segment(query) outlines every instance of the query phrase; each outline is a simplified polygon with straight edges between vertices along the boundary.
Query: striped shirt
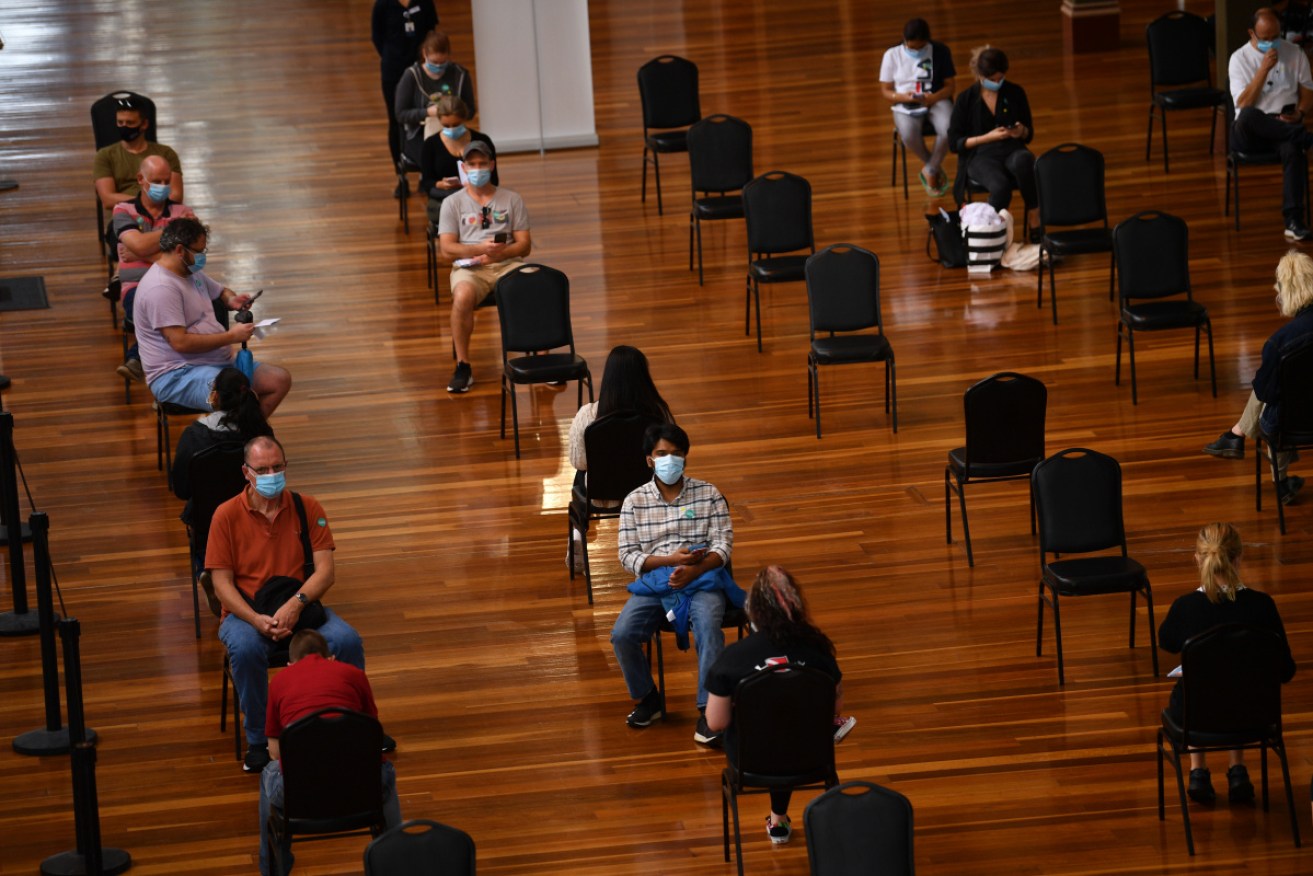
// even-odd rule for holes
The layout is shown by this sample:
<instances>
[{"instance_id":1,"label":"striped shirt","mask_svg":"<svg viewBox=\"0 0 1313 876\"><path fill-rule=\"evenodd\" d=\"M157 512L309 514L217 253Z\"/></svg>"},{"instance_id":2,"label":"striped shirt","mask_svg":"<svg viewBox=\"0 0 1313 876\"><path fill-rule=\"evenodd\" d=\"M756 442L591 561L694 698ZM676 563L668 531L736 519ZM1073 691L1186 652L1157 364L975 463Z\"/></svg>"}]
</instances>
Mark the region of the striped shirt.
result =
<instances>
[{"instance_id":1,"label":"striped shirt","mask_svg":"<svg viewBox=\"0 0 1313 876\"><path fill-rule=\"evenodd\" d=\"M636 489L627 496L621 509L618 542L620 563L637 578L643 574L643 565L648 556L672 554L684 547L702 545L719 554L726 565L730 561L733 539L733 531L727 503L716 487L706 482L685 476L683 489L673 502L666 503L654 479Z\"/></svg>"},{"instance_id":2,"label":"striped shirt","mask_svg":"<svg viewBox=\"0 0 1313 876\"><path fill-rule=\"evenodd\" d=\"M163 230L171 221L181 218L196 218L190 207L173 201L166 201L158 218L153 217L145 207L140 192L135 199L116 204L111 219L114 236L119 240L118 249L120 264L119 273L123 295L135 288L153 263L155 257L139 258L121 241L123 233L131 231L150 233Z\"/></svg>"}]
</instances>

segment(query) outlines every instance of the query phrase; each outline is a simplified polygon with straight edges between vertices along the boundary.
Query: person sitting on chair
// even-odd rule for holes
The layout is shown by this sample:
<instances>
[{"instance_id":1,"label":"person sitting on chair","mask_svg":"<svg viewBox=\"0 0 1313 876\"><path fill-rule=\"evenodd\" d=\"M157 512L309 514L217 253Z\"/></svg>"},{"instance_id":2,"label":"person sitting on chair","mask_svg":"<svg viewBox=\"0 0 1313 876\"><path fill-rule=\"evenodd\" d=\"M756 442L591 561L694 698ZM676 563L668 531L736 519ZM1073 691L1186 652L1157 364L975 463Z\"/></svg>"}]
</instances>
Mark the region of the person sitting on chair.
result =
<instances>
[{"instance_id":1,"label":"person sitting on chair","mask_svg":"<svg viewBox=\"0 0 1313 876\"><path fill-rule=\"evenodd\" d=\"M1313 109L1313 85L1308 58L1300 48L1282 39L1280 19L1272 9L1264 7L1257 10L1250 19L1249 40L1230 56L1228 74L1236 114L1232 127L1232 149L1247 152L1279 152L1283 166L1283 211L1286 240L1306 241L1312 235L1305 223L1305 193L1307 185L1307 151L1313 144L1313 135L1305 127L1306 117Z\"/></svg>"},{"instance_id":2,"label":"person sitting on chair","mask_svg":"<svg viewBox=\"0 0 1313 876\"><path fill-rule=\"evenodd\" d=\"M1285 661L1281 681L1286 684L1294 676L1296 667L1290 653L1283 625L1273 599L1267 594L1248 588L1241 580L1238 568L1242 551L1241 536L1230 523L1212 523L1202 528L1198 534L1194 556L1201 582L1198 589L1175 599L1159 630L1159 646L1170 653L1180 653L1189 638L1223 624L1247 624L1271 630L1279 634L1285 647ZM1203 752L1191 752L1188 794L1197 803L1212 804L1216 796ZM1232 750L1227 774L1229 802L1235 803L1253 801L1254 790L1243 762L1243 750ZM1170 696L1169 709L1177 722L1181 720L1182 698L1179 678Z\"/></svg>"},{"instance_id":3,"label":"person sitting on chair","mask_svg":"<svg viewBox=\"0 0 1313 876\"><path fill-rule=\"evenodd\" d=\"M262 772L259 804L260 842L259 866L262 876L270 876L267 836L270 807L281 807L284 802L284 779L280 759L279 741L284 731L302 717L324 708L339 707L362 713L377 719L378 713L371 686L364 672L349 664L338 662L330 653L327 642L317 630L302 630L291 637L289 648L289 664L270 684L265 731L268 739L270 760ZM381 767L384 818L388 829L402 823L395 783L394 766L384 757ZM282 848L282 857L290 871L292 859L290 842ZM333 764L325 764L324 769L331 769Z\"/></svg>"},{"instance_id":4,"label":"person sitting on chair","mask_svg":"<svg viewBox=\"0 0 1313 876\"><path fill-rule=\"evenodd\" d=\"M949 134L956 73L949 47L930 39L930 27L924 19L914 17L903 28L903 41L884 52L879 76L883 97L892 104L894 124L903 145L923 162L923 168L918 177L929 195L940 196L948 187L947 176L941 168L949 149ZM934 151L928 152L925 146L923 122L928 119L935 134Z\"/></svg>"},{"instance_id":5,"label":"person sitting on chair","mask_svg":"<svg viewBox=\"0 0 1313 876\"><path fill-rule=\"evenodd\" d=\"M672 613L681 649L687 648L686 632L680 637L681 628L691 627L698 659L697 708L703 713L707 703L706 676L725 646L721 624L727 601L739 608L744 596L725 569L731 558L733 531L727 502L713 484L684 476L690 441L683 429L672 423L656 423L644 435L644 450L655 477L626 497L621 507L618 540L620 563L638 579L629 585L631 595L614 623L610 639L630 696L636 703L626 720L629 726L643 729L662 716L665 707L642 648L658 630L661 620ZM701 713L693 739L702 744L716 744L721 733L711 731Z\"/></svg>"},{"instance_id":6,"label":"person sitting on chair","mask_svg":"<svg viewBox=\"0 0 1313 876\"><path fill-rule=\"evenodd\" d=\"M285 488L287 463L283 448L275 438L267 436L254 438L246 444L243 471L249 486L244 491L218 507L212 519L205 562L224 613L218 633L228 652L232 677L245 722L248 747L243 769L257 774L269 760L269 752L263 728L268 691L268 670L272 653L295 632L303 611L321 600L335 582L334 543L322 505L310 495L292 493ZM317 628L339 660L365 670L363 645L357 632L328 608L322 606L323 622ZM263 585L278 577L295 579L303 584L281 605L265 614L255 608Z\"/></svg>"},{"instance_id":7,"label":"person sitting on chair","mask_svg":"<svg viewBox=\"0 0 1313 876\"><path fill-rule=\"evenodd\" d=\"M194 218L173 220L161 233L157 259L138 284L135 304L135 331L148 387L158 402L209 411L210 386L221 368L234 363L233 344L247 342L254 334L254 322L236 322L226 331L216 317L213 304L216 300L231 310L238 310L249 303L249 296L239 294L208 277L203 271L206 261L209 229ZM255 363L252 384L267 419L290 391L291 375L279 366Z\"/></svg>"},{"instance_id":8,"label":"person sitting on chair","mask_svg":"<svg viewBox=\"0 0 1313 876\"><path fill-rule=\"evenodd\" d=\"M1245 437L1257 438L1262 430L1273 431L1277 425L1280 362L1283 355L1313 340L1313 259L1293 248L1279 262L1276 269L1276 301L1279 312L1290 320L1270 336L1262 348L1260 365L1252 381L1252 390L1240 419L1232 428L1204 448L1204 452L1221 458L1242 459L1244 455ZM1283 504L1291 504L1304 484L1304 478L1286 475L1289 464L1298 458L1297 451L1277 453L1276 460L1278 496Z\"/></svg>"},{"instance_id":9,"label":"person sitting on chair","mask_svg":"<svg viewBox=\"0 0 1313 876\"><path fill-rule=\"evenodd\" d=\"M440 131L443 125L438 104L444 97L458 97L468 109L466 118L472 117L476 111L472 78L464 67L450 60L451 49L449 36L441 30L431 30L424 39L421 48L421 60L412 64L400 78L395 91L395 116L403 127L402 152L415 167L421 166L422 145Z\"/></svg>"},{"instance_id":10,"label":"person sitting on chair","mask_svg":"<svg viewBox=\"0 0 1313 876\"><path fill-rule=\"evenodd\" d=\"M482 141L488 145L494 166L490 182L494 186L500 186L499 175L495 168L496 150L491 138L486 134L467 126L471 113L462 99L454 95L445 95L437 100L435 107L441 127L439 134L424 141L421 159L421 189L428 193L427 216L435 227L440 220L441 204L449 195L462 189L464 183L460 175L464 150L471 142Z\"/></svg>"}]
</instances>

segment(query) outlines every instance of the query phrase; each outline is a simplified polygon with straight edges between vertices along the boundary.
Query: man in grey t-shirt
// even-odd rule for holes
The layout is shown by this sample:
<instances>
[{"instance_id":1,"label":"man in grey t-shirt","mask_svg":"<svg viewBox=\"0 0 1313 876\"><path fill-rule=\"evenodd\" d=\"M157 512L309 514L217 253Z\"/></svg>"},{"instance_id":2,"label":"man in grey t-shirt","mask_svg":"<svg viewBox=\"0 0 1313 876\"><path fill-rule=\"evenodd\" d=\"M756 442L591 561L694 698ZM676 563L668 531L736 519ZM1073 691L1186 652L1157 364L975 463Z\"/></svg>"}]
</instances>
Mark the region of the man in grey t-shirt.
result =
<instances>
[{"instance_id":1,"label":"man in grey t-shirt","mask_svg":"<svg viewBox=\"0 0 1313 876\"><path fill-rule=\"evenodd\" d=\"M467 392L473 382L469 356L469 342L473 327L474 310L492 291L498 279L523 264L521 259L531 251L529 216L519 195L512 191L492 185L490 177L495 163L487 143L475 140L465 146L462 168L468 180L464 188L443 200L438 228L442 256L454 263L450 279L453 299L450 325L458 364L446 390L453 393Z\"/></svg>"}]
</instances>

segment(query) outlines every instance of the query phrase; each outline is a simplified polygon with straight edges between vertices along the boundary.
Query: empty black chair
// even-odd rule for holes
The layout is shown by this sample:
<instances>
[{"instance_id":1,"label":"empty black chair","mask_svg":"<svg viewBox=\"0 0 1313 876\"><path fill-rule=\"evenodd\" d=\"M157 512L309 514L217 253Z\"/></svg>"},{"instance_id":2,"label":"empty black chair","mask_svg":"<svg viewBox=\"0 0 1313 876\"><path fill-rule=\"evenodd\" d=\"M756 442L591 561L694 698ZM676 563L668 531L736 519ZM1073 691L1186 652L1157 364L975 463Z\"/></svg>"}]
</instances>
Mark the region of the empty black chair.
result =
<instances>
[{"instance_id":1,"label":"empty black chair","mask_svg":"<svg viewBox=\"0 0 1313 876\"><path fill-rule=\"evenodd\" d=\"M499 280L494 291L501 329L503 369L501 384L501 438L505 437L506 397L510 394L513 419L516 459L520 457L517 408L514 387L519 385L578 380L578 404L582 405L583 384L587 381L590 403L593 399L593 387L587 362L575 353L569 305L569 280L563 272L543 265L528 264L511 271ZM510 352L525 352L531 355L510 358ZM569 352L556 353L544 352L567 347Z\"/></svg>"},{"instance_id":2,"label":"empty black chair","mask_svg":"<svg viewBox=\"0 0 1313 876\"><path fill-rule=\"evenodd\" d=\"M186 515L189 546L189 566L192 582L196 637L200 638L200 618L198 572L193 558L203 555L206 548L211 521L215 511L219 505L242 492L247 483L242 470L244 459L242 443L235 441L230 444L222 444L209 447L196 454L188 461L186 479L189 502Z\"/></svg>"},{"instance_id":3,"label":"empty black chair","mask_svg":"<svg viewBox=\"0 0 1313 876\"><path fill-rule=\"evenodd\" d=\"M1150 161L1155 111L1161 115L1164 171L1169 172L1167 128L1167 111L1172 110L1211 109L1209 155L1213 154L1218 110L1225 106L1226 94L1222 89L1212 87L1209 53L1211 30L1203 18L1188 12L1174 11L1161 15L1146 27L1149 60L1151 103L1149 107L1145 160ZM1167 90L1159 90L1159 86L1166 86Z\"/></svg>"},{"instance_id":4,"label":"empty black chair","mask_svg":"<svg viewBox=\"0 0 1313 876\"><path fill-rule=\"evenodd\" d=\"M969 566L975 566L965 501L965 486L970 483L1029 480L1034 468L1044 457L1044 450L1047 391L1045 385L1036 378L1012 372L1000 372L970 386L964 396L966 445L949 452L945 475L945 514L947 543L952 544L952 527L951 491L958 495ZM1036 531L1034 493L1030 493L1030 518L1032 536Z\"/></svg>"},{"instance_id":5,"label":"empty black chair","mask_svg":"<svg viewBox=\"0 0 1313 876\"><path fill-rule=\"evenodd\" d=\"M1179 717L1164 708L1157 738L1158 806L1159 821L1165 820L1163 755L1171 760L1176 776L1189 855L1195 852L1181 759L1193 751L1225 751L1256 748L1261 750L1261 783L1263 811L1269 810L1267 750L1275 751L1281 765L1295 847L1302 846L1282 731L1281 686L1289 657L1288 645L1272 630L1239 624L1217 626L1188 640L1182 649L1181 710Z\"/></svg>"},{"instance_id":6,"label":"empty black chair","mask_svg":"<svg viewBox=\"0 0 1313 876\"><path fill-rule=\"evenodd\" d=\"M1151 588L1145 568L1127 554L1122 504L1121 468L1115 459L1085 448L1065 449L1036 465L1031 479L1039 525L1041 576L1039 587L1036 654L1042 654L1044 604L1052 608L1060 685L1065 683L1059 604L1059 597L1122 593L1130 593L1130 628L1129 647L1134 647L1137 595L1143 595L1148 609L1148 623L1154 676L1158 676L1158 660ZM1073 554L1097 552L1112 548L1119 549L1119 555L1056 559ZM1052 563L1046 558L1050 552L1056 556Z\"/></svg>"},{"instance_id":7,"label":"empty black chair","mask_svg":"<svg viewBox=\"0 0 1313 876\"><path fill-rule=\"evenodd\" d=\"M1134 332L1194 328L1194 378L1199 379L1200 332L1207 331L1212 395L1216 397L1216 379L1211 324L1207 308L1193 300L1188 261L1188 227L1183 219L1160 211L1145 211L1119 223L1113 233L1120 299L1120 315L1118 326L1115 384L1120 385L1121 343L1125 335L1129 353L1133 404L1139 404L1135 360Z\"/></svg>"},{"instance_id":8,"label":"empty black chair","mask_svg":"<svg viewBox=\"0 0 1313 876\"><path fill-rule=\"evenodd\" d=\"M580 532L583 537L578 543L578 549L582 551L588 602L593 603L587 535L592 520L619 518L622 500L631 492L652 478L652 471L647 465L643 447L644 434L653 421L649 417L629 411L617 411L596 420L584 430L584 440L588 469L585 474L583 490L575 489L567 512L570 577L574 578L574 552L577 546L571 531Z\"/></svg>"},{"instance_id":9,"label":"empty black chair","mask_svg":"<svg viewBox=\"0 0 1313 876\"><path fill-rule=\"evenodd\" d=\"M644 157L641 201L645 203L646 193L647 166L650 161L654 169L659 216L663 213L659 167L659 154L687 152L687 128L701 119L697 65L690 61L673 55L661 55L644 64L637 73L644 127Z\"/></svg>"},{"instance_id":10,"label":"empty black chair","mask_svg":"<svg viewBox=\"0 0 1313 876\"><path fill-rule=\"evenodd\" d=\"M703 284L702 222L743 218L744 210L741 190L753 177L752 130L749 124L729 115L717 114L701 120L688 129L687 135L692 193L689 232L689 269L693 270L694 240L696 236L698 283Z\"/></svg>"},{"instance_id":11,"label":"empty black chair","mask_svg":"<svg viewBox=\"0 0 1313 876\"><path fill-rule=\"evenodd\" d=\"M831 788L838 784L834 747L835 680L820 669L799 665L768 667L741 680L732 698L733 719L726 743L727 764L721 777L724 860L730 861L729 829L731 812L739 876L743 874L738 798L741 794L766 793L774 789L820 787Z\"/></svg>"},{"instance_id":12,"label":"empty black chair","mask_svg":"<svg viewBox=\"0 0 1313 876\"><path fill-rule=\"evenodd\" d=\"M1265 443L1269 446L1268 456L1277 499L1280 534L1285 535L1284 506L1280 500L1280 491L1275 482L1279 474L1276 454L1302 449L1313 448L1313 342L1287 352L1281 358L1278 371L1279 401L1277 408L1277 429L1270 434L1261 428L1255 443L1255 488L1256 510L1261 512L1262 476Z\"/></svg>"},{"instance_id":13,"label":"empty black chair","mask_svg":"<svg viewBox=\"0 0 1313 876\"><path fill-rule=\"evenodd\" d=\"M806 179L783 171L771 171L750 181L743 189L742 195L748 242L748 266L745 294L745 335L750 334L751 305L755 302L757 342L758 352L762 351L759 285L804 281L806 260L815 252L811 211L811 187Z\"/></svg>"},{"instance_id":14,"label":"empty black chair","mask_svg":"<svg viewBox=\"0 0 1313 876\"><path fill-rule=\"evenodd\" d=\"M371 841L364 853L365 876L476 876L475 844L472 838L462 830L427 819L416 819L407 821L387 830Z\"/></svg>"},{"instance_id":15,"label":"empty black chair","mask_svg":"<svg viewBox=\"0 0 1313 876\"><path fill-rule=\"evenodd\" d=\"M380 763L383 735L379 721L367 715L342 708L327 708L312 713L286 728L279 747L284 783L284 805L270 807L268 839L272 872L281 876L289 871L288 863L282 859L282 843L368 834L377 838L385 829Z\"/></svg>"},{"instance_id":16,"label":"empty black chair","mask_svg":"<svg viewBox=\"0 0 1313 876\"><path fill-rule=\"evenodd\" d=\"M913 808L909 800L899 792L866 781L852 781L835 786L813 800L806 806L803 817L811 876L914 876L913 835Z\"/></svg>"},{"instance_id":17,"label":"empty black chair","mask_svg":"<svg viewBox=\"0 0 1313 876\"><path fill-rule=\"evenodd\" d=\"M1224 200L1224 215L1230 215L1233 192L1235 206L1234 227L1236 231L1240 232L1240 168L1244 166L1281 166L1284 160L1277 151L1246 151L1233 146L1232 137L1232 127L1237 113L1230 92L1224 92L1224 100L1227 184ZM1310 212L1309 185L1306 176L1304 202L1305 208L1304 223L1308 224Z\"/></svg>"},{"instance_id":18,"label":"empty black chair","mask_svg":"<svg viewBox=\"0 0 1313 876\"><path fill-rule=\"evenodd\" d=\"M1113 299L1115 268L1111 230L1108 226L1105 193L1105 170L1103 154L1096 150L1076 143L1064 143L1044 153L1035 161L1035 174L1040 220L1044 233L1041 239L1041 253L1038 272L1037 305L1042 308L1044 273L1048 268L1053 324L1057 323L1054 257L1107 252L1110 256L1109 300ZM1086 227L1060 231L1051 230L1056 226L1079 226L1099 223L1099 227Z\"/></svg>"},{"instance_id":19,"label":"empty black chair","mask_svg":"<svg viewBox=\"0 0 1313 876\"><path fill-rule=\"evenodd\" d=\"M880 302L880 266L876 254L852 244L833 244L808 258L805 265L810 320L808 366L808 413L815 416L817 439L821 437L819 366L826 365L884 362L885 411L892 414L892 430L897 433L896 378L894 353L884 332ZM874 327L878 333L857 333Z\"/></svg>"}]
</instances>

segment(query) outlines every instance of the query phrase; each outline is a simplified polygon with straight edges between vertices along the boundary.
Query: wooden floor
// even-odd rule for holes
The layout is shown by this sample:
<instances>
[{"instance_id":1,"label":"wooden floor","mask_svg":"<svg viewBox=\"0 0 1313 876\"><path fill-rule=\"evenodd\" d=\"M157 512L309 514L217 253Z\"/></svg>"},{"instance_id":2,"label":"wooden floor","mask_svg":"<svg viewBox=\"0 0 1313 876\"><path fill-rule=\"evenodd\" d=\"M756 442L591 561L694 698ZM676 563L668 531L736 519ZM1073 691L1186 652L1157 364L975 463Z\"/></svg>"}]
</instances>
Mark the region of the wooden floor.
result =
<instances>
[{"instance_id":1,"label":"wooden floor","mask_svg":"<svg viewBox=\"0 0 1313 876\"><path fill-rule=\"evenodd\" d=\"M1189 220L1194 284L1216 325L1219 398L1191 376L1188 332L1141 340L1139 407L1113 381L1115 318L1102 257L1073 258L1059 268L1060 327L1034 305L1034 274L973 280L924 258L924 198L888 188L890 124L875 83L882 47L894 42L907 12L887 3L598 0L590 4L599 149L503 157L501 180L522 194L533 218L534 256L571 276L576 340L597 374L611 345L633 343L648 352L657 383L693 442L689 472L718 484L732 502L739 574L782 562L804 581L816 618L837 642L856 730L839 749L840 776L888 784L913 800L922 874L1310 873L1310 852L1294 849L1276 777L1273 810L1194 811L1198 858L1187 860L1179 810L1157 821L1153 737L1171 682L1152 677L1145 630L1129 651L1122 598L1069 601L1066 617L1067 686L1058 688L1051 640L1034 656L1036 543L1028 534L1024 485L971 490L976 567L943 538L942 477L946 450L961 444L964 388L999 369L1033 373L1050 387L1048 447L1090 446L1122 461L1131 552L1151 570L1159 621L1173 598L1194 586L1191 551L1200 524L1231 519L1247 538L1246 580L1276 596L1299 662L1313 656L1313 497L1288 509L1289 534L1253 507L1252 462L1214 461L1199 450L1237 417L1264 338L1281 322L1272 305L1272 269L1283 251L1275 172L1246 171L1243 233L1222 216L1223 160L1206 152L1207 115L1172 116L1172 174L1143 158L1147 73L1143 27L1169 4L1124 0L1119 52L1065 56L1057 4L983 0L918 5L964 68L970 47L988 41L1006 49L1035 109L1036 152L1073 139L1104 151L1113 221L1154 206ZM694 660L670 659L671 718L640 734L624 727L628 701L607 639L626 586L608 523L594 542L596 605L563 568L571 390L521 392L522 460L498 437L497 332L491 311L477 318L473 392L449 398L448 307L425 288L422 231L402 234L391 189L367 1L159 5L135 0L7 1L0 22L0 174L22 184L0 198L0 276L44 275L52 308L0 314L0 363L27 482L52 523L52 548L68 611L82 620L88 720L100 734L98 774L104 843L131 851L137 874L244 873L255 868L257 781L242 774L217 726L221 655L212 617L194 641L181 510L155 469L153 423L143 387L124 405L91 216L89 103L114 88L132 88L158 101L162 136L184 160L187 201L211 227L211 273L239 290L266 289L258 314L284 320L256 354L290 368L296 385L273 423L289 450L291 485L323 500L337 535L338 582L330 604L362 632L383 720L400 745L396 760L403 814L458 824L474 836L484 874L732 874L720 853L719 756L692 743ZM700 64L704 112L731 112L753 124L757 168L797 171L813 183L817 242L854 241L880 254L887 327L898 357L900 433L891 434L874 368L824 372L825 438L817 442L806 414L807 307L801 285L764 291L764 354L741 332L745 236L740 222L707 226L705 286L686 270L687 163L664 163L665 216L638 201L641 137L635 71L644 60L669 50ZM74 842L68 761L14 755L8 738L43 724L37 642L0 640L0 873L27 873ZM1313 759L1313 672L1303 671L1285 690L1286 733L1304 836ZM806 873L805 842L773 849L759 833L764 802L744 804L749 873ZM347 839L298 851L299 873L359 873L362 842ZM441 2L459 61L473 61L469 3Z\"/></svg>"}]
</instances>

